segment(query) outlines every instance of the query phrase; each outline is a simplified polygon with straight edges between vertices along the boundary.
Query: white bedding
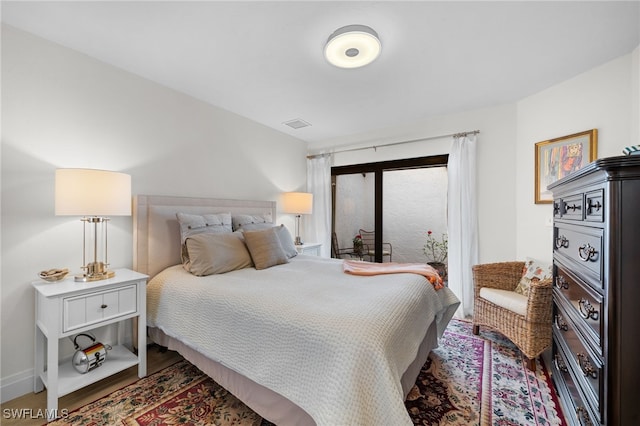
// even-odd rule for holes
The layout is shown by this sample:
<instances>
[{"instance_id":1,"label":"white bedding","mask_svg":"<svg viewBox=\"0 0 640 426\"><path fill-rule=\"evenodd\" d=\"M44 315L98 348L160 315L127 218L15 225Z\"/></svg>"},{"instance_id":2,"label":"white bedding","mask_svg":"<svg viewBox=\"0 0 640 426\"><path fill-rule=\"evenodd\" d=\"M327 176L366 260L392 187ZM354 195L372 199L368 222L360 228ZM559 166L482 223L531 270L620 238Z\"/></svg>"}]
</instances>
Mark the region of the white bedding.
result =
<instances>
[{"instance_id":1,"label":"white bedding","mask_svg":"<svg viewBox=\"0 0 640 426\"><path fill-rule=\"evenodd\" d=\"M299 255L286 264L263 270L249 268L207 277L194 277L179 265L169 268L150 280L147 291L148 323L225 366L282 395L306 411L318 425L412 425L404 404L401 377L414 358L430 324L436 320L440 336L460 302L447 287L436 292L423 276L404 274L365 277L346 275L342 270L342 261Z\"/></svg>"}]
</instances>

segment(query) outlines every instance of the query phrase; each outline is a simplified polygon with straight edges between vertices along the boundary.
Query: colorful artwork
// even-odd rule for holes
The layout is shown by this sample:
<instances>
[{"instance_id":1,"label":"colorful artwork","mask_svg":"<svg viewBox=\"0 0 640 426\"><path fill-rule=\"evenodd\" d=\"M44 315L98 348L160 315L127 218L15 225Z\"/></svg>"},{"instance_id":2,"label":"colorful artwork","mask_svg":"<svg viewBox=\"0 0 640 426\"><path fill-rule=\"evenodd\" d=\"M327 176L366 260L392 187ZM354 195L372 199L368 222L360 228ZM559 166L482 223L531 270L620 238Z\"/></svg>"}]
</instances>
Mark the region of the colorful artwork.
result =
<instances>
[{"instance_id":1,"label":"colorful artwork","mask_svg":"<svg viewBox=\"0 0 640 426\"><path fill-rule=\"evenodd\" d=\"M597 129L593 129L588 131L534 144L535 146L535 162L535 204L552 203L552 194L547 190L547 186L568 175L580 169L590 162L596 160Z\"/></svg>"}]
</instances>

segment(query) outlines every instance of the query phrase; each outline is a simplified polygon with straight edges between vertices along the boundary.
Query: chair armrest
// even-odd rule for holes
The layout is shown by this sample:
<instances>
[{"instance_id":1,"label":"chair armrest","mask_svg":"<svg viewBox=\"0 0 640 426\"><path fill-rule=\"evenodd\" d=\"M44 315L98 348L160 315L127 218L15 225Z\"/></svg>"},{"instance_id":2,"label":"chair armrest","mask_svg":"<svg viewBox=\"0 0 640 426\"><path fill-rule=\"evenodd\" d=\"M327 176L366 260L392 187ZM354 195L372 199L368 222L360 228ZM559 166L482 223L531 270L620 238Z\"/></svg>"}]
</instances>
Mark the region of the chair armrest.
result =
<instances>
[{"instance_id":1,"label":"chair armrest","mask_svg":"<svg viewBox=\"0 0 640 426\"><path fill-rule=\"evenodd\" d=\"M532 282L529 289L526 317L528 321L539 323L552 323L552 303L553 285L551 280L541 282Z\"/></svg>"},{"instance_id":2,"label":"chair armrest","mask_svg":"<svg viewBox=\"0 0 640 426\"><path fill-rule=\"evenodd\" d=\"M505 262L474 265L472 268L474 284L474 296L479 298L479 292L481 288L485 287L506 290L514 290L522 276L524 262L520 261L514 262Z\"/></svg>"}]
</instances>

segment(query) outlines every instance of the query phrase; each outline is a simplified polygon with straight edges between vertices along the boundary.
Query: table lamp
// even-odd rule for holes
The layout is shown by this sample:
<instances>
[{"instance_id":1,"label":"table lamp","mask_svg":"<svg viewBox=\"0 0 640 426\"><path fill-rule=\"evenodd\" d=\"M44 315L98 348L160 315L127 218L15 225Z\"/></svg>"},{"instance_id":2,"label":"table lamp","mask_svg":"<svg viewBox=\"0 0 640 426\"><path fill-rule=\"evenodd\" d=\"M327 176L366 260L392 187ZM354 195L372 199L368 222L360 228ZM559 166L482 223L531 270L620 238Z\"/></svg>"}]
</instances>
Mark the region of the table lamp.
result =
<instances>
[{"instance_id":1,"label":"table lamp","mask_svg":"<svg viewBox=\"0 0 640 426\"><path fill-rule=\"evenodd\" d=\"M84 224L83 229L83 274L76 276L75 281L96 281L114 277L116 272L108 270L108 249L107 228L108 216L131 216L131 175L110 171L87 169L57 169L55 175L55 215L65 215L82 216L81 220ZM87 243L93 246L93 256L91 261L86 263ZM93 231L87 235L87 224L93 225Z\"/></svg>"},{"instance_id":2,"label":"table lamp","mask_svg":"<svg viewBox=\"0 0 640 426\"><path fill-rule=\"evenodd\" d=\"M300 192L289 192L283 194L283 213L296 214L295 245L302 245L303 243L299 235L300 227L300 218L302 214L311 214L313 207L313 194Z\"/></svg>"}]
</instances>

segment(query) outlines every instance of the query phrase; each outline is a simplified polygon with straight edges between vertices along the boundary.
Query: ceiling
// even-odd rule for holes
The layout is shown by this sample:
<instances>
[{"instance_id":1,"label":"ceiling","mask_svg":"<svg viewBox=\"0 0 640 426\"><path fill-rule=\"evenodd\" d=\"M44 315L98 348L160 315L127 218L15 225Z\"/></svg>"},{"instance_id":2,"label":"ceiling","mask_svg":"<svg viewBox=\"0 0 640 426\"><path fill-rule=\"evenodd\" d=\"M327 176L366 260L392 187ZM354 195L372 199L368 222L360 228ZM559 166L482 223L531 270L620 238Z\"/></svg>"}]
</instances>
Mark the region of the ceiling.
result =
<instances>
[{"instance_id":1,"label":"ceiling","mask_svg":"<svg viewBox=\"0 0 640 426\"><path fill-rule=\"evenodd\" d=\"M286 1L230 2L208 1L12 2L2 1L2 21L146 78L309 142L309 147L325 145L346 136L419 122L425 118L516 101L629 52L640 44L640 2L586 1L555 2L413 1L368 2ZM356 69L338 69L323 60L323 46L332 31L350 24L368 25L378 32L383 46L381 56L369 66ZM312 125L295 131L282 123L298 117Z\"/></svg>"}]
</instances>

